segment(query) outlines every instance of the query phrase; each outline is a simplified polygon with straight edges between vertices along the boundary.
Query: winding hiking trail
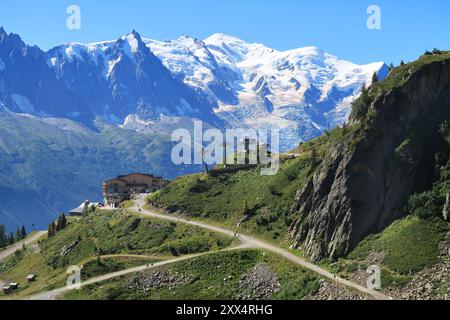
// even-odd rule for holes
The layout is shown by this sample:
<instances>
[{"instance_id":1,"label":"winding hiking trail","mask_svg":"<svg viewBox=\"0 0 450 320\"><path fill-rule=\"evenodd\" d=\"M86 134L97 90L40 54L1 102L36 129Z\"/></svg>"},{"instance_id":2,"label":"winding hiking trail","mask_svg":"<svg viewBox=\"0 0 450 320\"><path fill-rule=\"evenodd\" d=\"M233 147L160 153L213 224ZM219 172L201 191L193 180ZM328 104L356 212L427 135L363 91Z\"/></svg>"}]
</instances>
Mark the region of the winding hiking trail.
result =
<instances>
[{"instance_id":1,"label":"winding hiking trail","mask_svg":"<svg viewBox=\"0 0 450 320\"><path fill-rule=\"evenodd\" d=\"M295 255L284 249L258 239L245 235L237 234L243 245L250 247L264 249L274 253L283 257L294 263L314 272L333 281L354 289L371 296L375 299L380 300L392 300L392 298L379 292L360 285L351 281L342 278L302 258ZM131 210L140 211L141 214L152 217L164 220L169 221L187 224L210 230L230 236L235 236L235 232L224 228L197 221L193 221L177 217L159 214L148 210L144 208L145 201L143 196L141 196L136 199L134 207L130 208Z\"/></svg>"},{"instance_id":2,"label":"winding hiking trail","mask_svg":"<svg viewBox=\"0 0 450 320\"><path fill-rule=\"evenodd\" d=\"M234 250L244 248L257 248L266 250L281 256L294 263L304 268L314 272L325 278L353 289L370 296L377 300L392 300L392 298L377 291L370 289L348 280L342 278L302 258L295 255L284 249L256 238L240 234L225 228L198 221L193 221L179 217L160 214L144 208L145 201L145 197L142 195L137 198L133 207L128 209L137 212L143 215L154 218L177 223L181 223L198 227L226 235L232 237L236 237L242 242L238 246L226 249L221 251ZM162 266L167 265L213 253L216 252L206 252L204 253L194 254L172 259L123 270L95 277L81 283L81 287L90 285L108 280L125 275L155 268ZM44 292L39 293L26 298L32 300L52 300L65 293L72 290L66 287Z\"/></svg>"},{"instance_id":3,"label":"winding hiking trail","mask_svg":"<svg viewBox=\"0 0 450 320\"><path fill-rule=\"evenodd\" d=\"M34 233L30 236L19 242L12 245L1 251L0 252L0 261L1 261L13 254L18 250L21 250L23 245L27 245L37 240L44 235L47 234L47 231L39 231Z\"/></svg>"}]
</instances>

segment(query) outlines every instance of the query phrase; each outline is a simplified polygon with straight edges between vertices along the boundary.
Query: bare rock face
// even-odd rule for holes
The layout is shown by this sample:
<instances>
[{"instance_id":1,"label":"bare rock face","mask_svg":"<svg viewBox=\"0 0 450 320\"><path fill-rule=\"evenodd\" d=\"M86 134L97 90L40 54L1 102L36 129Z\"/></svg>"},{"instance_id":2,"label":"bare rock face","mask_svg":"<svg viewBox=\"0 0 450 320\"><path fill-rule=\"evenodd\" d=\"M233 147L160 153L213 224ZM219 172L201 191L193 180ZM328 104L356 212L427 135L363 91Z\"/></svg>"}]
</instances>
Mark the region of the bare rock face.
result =
<instances>
[{"instance_id":1,"label":"bare rock face","mask_svg":"<svg viewBox=\"0 0 450 320\"><path fill-rule=\"evenodd\" d=\"M314 261L326 258L336 259L347 254L367 235L381 231L396 219L400 218L409 195L430 186L433 178L434 155L437 150L447 145L438 131L440 123L450 118L450 61L446 60L425 65L411 75L405 84L380 95L371 103L369 112L373 113L372 126L357 131L347 142L334 144L313 178L297 194L291 213L297 216L290 230L294 246L303 246Z\"/></svg>"}]
</instances>

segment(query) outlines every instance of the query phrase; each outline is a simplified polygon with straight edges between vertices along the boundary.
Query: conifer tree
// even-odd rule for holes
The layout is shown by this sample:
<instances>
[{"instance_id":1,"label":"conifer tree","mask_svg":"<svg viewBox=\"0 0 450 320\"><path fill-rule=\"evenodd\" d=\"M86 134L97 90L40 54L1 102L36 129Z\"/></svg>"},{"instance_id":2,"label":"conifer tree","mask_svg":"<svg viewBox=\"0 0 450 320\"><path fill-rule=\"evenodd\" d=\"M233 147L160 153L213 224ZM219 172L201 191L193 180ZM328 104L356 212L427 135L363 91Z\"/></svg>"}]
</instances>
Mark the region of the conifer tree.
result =
<instances>
[{"instance_id":1,"label":"conifer tree","mask_svg":"<svg viewBox=\"0 0 450 320\"><path fill-rule=\"evenodd\" d=\"M14 236L12 232L10 232L8 236L8 245L10 245L14 244Z\"/></svg>"},{"instance_id":2,"label":"conifer tree","mask_svg":"<svg viewBox=\"0 0 450 320\"><path fill-rule=\"evenodd\" d=\"M26 238L27 234L25 227L26 226L22 226L21 231L21 235L22 239Z\"/></svg>"},{"instance_id":3,"label":"conifer tree","mask_svg":"<svg viewBox=\"0 0 450 320\"><path fill-rule=\"evenodd\" d=\"M20 241L22 239L20 230L18 227L16 230L15 236L14 240L15 238L15 242Z\"/></svg>"},{"instance_id":4,"label":"conifer tree","mask_svg":"<svg viewBox=\"0 0 450 320\"><path fill-rule=\"evenodd\" d=\"M378 76L376 72L375 71L372 77L372 83L377 83L379 80Z\"/></svg>"},{"instance_id":5,"label":"conifer tree","mask_svg":"<svg viewBox=\"0 0 450 320\"><path fill-rule=\"evenodd\" d=\"M6 246L7 242L7 237L5 232L5 228L4 225L0 224L0 247L2 247Z\"/></svg>"},{"instance_id":6,"label":"conifer tree","mask_svg":"<svg viewBox=\"0 0 450 320\"><path fill-rule=\"evenodd\" d=\"M56 226L54 222L53 222L49 225L48 230L48 237L53 237L55 235L56 231Z\"/></svg>"},{"instance_id":7,"label":"conifer tree","mask_svg":"<svg viewBox=\"0 0 450 320\"><path fill-rule=\"evenodd\" d=\"M67 224L67 220L65 215L63 212L61 215L61 225L60 229L64 229L65 228Z\"/></svg>"}]
</instances>

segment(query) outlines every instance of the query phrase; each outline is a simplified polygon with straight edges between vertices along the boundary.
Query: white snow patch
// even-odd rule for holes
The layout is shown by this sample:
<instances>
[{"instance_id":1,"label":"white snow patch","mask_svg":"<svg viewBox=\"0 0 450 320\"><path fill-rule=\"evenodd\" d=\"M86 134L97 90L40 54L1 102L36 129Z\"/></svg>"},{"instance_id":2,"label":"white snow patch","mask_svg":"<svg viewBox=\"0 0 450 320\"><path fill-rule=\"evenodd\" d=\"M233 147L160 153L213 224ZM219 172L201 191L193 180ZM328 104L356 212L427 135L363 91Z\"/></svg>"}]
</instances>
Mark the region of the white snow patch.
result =
<instances>
[{"instance_id":1,"label":"white snow patch","mask_svg":"<svg viewBox=\"0 0 450 320\"><path fill-rule=\"evenodd\" d=\"M115 65L120 62L122 57L120 55L116 60L112 61L109 61L108 64L108 71L106 75L107 78L109 78L114 69Z\"/></svg>"}]
</instances>

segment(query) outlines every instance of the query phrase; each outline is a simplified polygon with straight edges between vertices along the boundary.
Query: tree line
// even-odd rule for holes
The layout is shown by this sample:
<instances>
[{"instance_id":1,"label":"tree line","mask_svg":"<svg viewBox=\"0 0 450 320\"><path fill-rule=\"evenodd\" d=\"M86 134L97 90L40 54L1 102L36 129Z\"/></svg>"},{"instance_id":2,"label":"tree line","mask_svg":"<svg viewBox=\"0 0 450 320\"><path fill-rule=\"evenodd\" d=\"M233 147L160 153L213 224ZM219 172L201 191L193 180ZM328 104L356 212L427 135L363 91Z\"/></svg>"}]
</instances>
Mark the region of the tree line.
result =
<instances>
[{"instance_id":1,"label":"tree line","mask_svg":"<svg viewBox=\"0 0 450 320\"><path fill-rule=\"evenodd\" d=\"M48 227L48 237L51 237L55 236L57 232L64 229L67 225L67 219L64 213L62 213L58 218L57 220L52 222Z\"/></svg>"},{"instance_id":2,"label":"tree line","mask_svg":"<svg viewBox=\"0 0 450 320\"><path fill-rule=\"evenodd\" d=\"M15 234L12 232L7 232L5 226L2 224L0 224L0 248L2 248L13 244L27 237L27 233L26 229L23 225L21 228L17 228Z\"/></svg>"}]
</instances>

